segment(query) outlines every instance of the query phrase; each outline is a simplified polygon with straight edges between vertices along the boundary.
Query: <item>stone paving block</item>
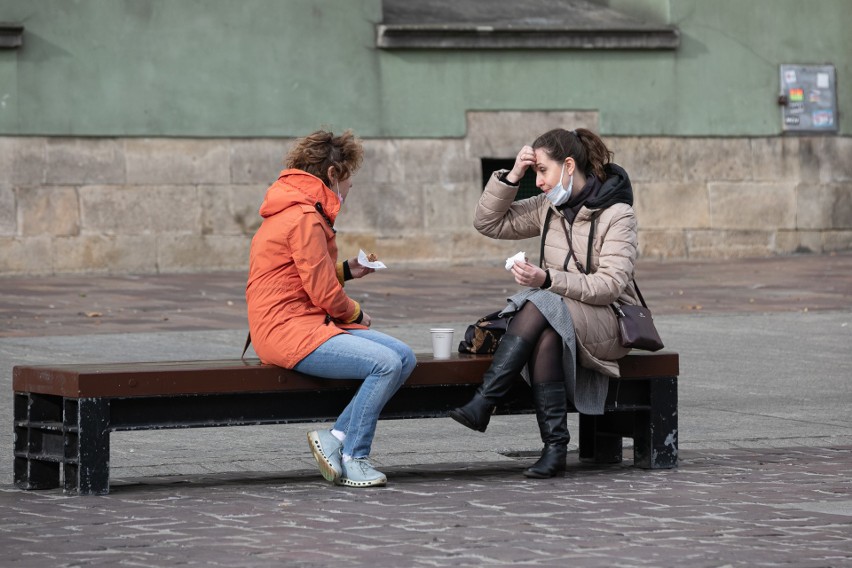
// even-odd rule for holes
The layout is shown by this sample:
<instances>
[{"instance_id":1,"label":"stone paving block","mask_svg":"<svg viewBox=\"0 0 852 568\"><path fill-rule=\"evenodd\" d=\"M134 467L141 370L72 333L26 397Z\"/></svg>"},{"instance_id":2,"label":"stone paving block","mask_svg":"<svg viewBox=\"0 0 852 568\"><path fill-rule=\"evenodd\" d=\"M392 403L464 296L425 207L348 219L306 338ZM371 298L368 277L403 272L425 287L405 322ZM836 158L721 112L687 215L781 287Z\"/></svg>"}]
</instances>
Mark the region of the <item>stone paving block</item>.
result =
<instances>
[{"instance_id":1,"label":"stone paving block","mask_svg":"<svg viewBox=\"0 0 852 568\"><path fill-rule=\"evenodd\" d=\"M201 234L201 203L197 186L167 186L84 186L79 188L81 227L83 232L107 235L161 234L172 232Z\"/></svg>"},{"instance_id":2,"label":"stone paving block","mask_svg":"<svg viewBox=\"0 0 852 568\"><path fill-rule=\"evenodd\" d=\"M18 234L16 196L12 186L8 184L0 183L0 236L13 236Z\"/></svg>"},{"instance_id":3,"label":"stone paving block","mask_svg":"<svg viewBox=\"0 0 852 568\"><path fill-rule=\"evenodd\" d=\"M109 236L95 235L81 235L55 239L54 243L53 268L56 273L89 272L114 273L147 273L157 270L156 244L157 240L156 235L113 235Z\"/></svg>"},{"instance_id":4,"label":"stone paving block","mask_svg":"<svg viewBox=\"0 0 852 568\"><path fill-rule=\"evenodd\" d=\"M510 257L519 252L525 252L531 263L538 264L540 255L540 238L535 238L516 240L497 240L480 235L472 227L467 231L455 233L452 237L452 254L451 259L454 263L461 264L469 263L474 264L478 263L495 266L504 266L506 258Z\"/></svg>"},{"instance_id":5,"label":"stone paving block","mask_svg":"<svg viewBox=\"0 0 852 568\"><path fill-rule=\"evenodd\" d=\"M355 191L359 190L364 184L391 183L402 184L405 179L404 165L399 155L399 140L371 139L363 141L364 155L362 165L354 177Z\"/></svg>"},{"instance_id":6,"label":"stone paving block","mask_svg":"<svg viewBox=\"0 0 852 568\"><path fill-rule=\"evenodd\" d=\"M220 270L237 270L243 268L246 264L251 240L249 236L225 235L213 235L171 234L163 233L157 235L157 265L159 270L165 272L203 271Z\"/></svg>"},{"instance_id":7,"label":"stone paving block","mask_svg":"<svg viewBox=\"0 0 852 568\"><path fill-rule=\"evenodd\" d=\"M11 150L11 154L5 158L4 168L9 166L10 161L12 166L6 173L2 174L7 181L15 186L37 186L45 183L46 177L47 154L46 149L46 138L40 137L14 137L5 139L5 146Z\"/></svg>"},{"instance_id":8,"label":"stone paving block","mask_svg":"<svg viewBox=\"0 0 852 568\"><path fill-rule=\"evenodd\" d=\"M423 234L416 235L376 237L372 249L388 266L413 266L419 262L428 265L434 265L438 263L447 263L451 260L449 254L451 239L448 235L427 237ZM351 256L358 252L354 246L348 246L344 249L341 245L340 250L341 254L348 251Z\"/></svg>"},{"instance_id":9,"label":"stone paving block","mask_svg":"<svg viewBox=\"0 0 852 568\"><path fill-rule=\"evenodd\" d=\"M681 139L677 138L647 137L611 137L606 140L609 149L614 152L613 161L625 168L632 182L652 182L656 183L667 182L681 182L686 179L685 168L690 168L692 164L684 164L681 158Z\"/></svg>"},{"instance_id":10,"label":"stone paving block","mask_svg":"<svg viewBox=\"0 0 852 568\"><path fill-rule=\"evenodd\" d=\"M393 157L401 163L402 173L401 183L421 185L425 183L454 184L468 184L481 185L481 161L474 159L465 159L463 140L441 139L427 139L421 140L403 139L395 142L396 155Z\"/></svg>"},{"instance_id":11,"label":"stone paving block","mask_svg":"<svg viewBox=\"0 0 852 568\"><path fill-rule=\"evenodd\" d=\"M251 185L218 185L200 186L198 190L201 201L201 232L205 235L246 235L253 236L263 220L258 212L268 186L260 184Z\"/></svg>"},{"instance_id":12,"label":"stone paving block","mask_svg":"<svg viewBox=\"0 0 852 568\"><path fill-rule=\"evenodd\" d=\"M47 158L46 183L57 185L68 185L123 184L126 177L124 143L116 139L104 139L51 137L47 140L46 153Z\"/></svg>"},{"instance_id":13,"label":"stone paving block","mask_svg":"<svg viewBox=\"0 0 852 568\"><path fill-rule=\"evenodd\" d=\"M230 184L260 184L267 187L273 183L284 168L284 159L293 143L293 139L234 139L230 141ZM222 183L221 179L216 183Z\"/></svg>"},{"instance_id":14,"label":"stone paving block","mask_svg":"<svg viewBox=\"0 0 852 568\"><path fill-rule=\"evenodd\" d=\"M468 111L466 116L467 122L466 154L468 158L476 159L487 158L515 158L522 146L530 144L540 135L555 128L575 129L584 128L598 132L599 116L596 111L555 111L551 112L499 111Z\"/></svg>"},{"instance_id":15,"label":"stone paving block","mask_svg":"<svg viewBox=\"0 0 852 568\"><path fill-rule=\"evenodd\" d=\"M849 158L852 153L852 137L836 137L815 136L802 138L800 142L800 156L803 172L802 181L809 181L824 183L828 183L852 180L852 168Z\"/></svg>"},{"instance_id":16,"label":"stone paving block","mask_svg":"<svg viewBox=\"0 0 852 568\"><path fill-rule=\"evenodd\" d=\"M743 258L764 256L770 254L774 251L773 241L774 231L764 231L734 230L718 231L686 230L686 237L687 253L690 258Z\"/></svg>"},{"instance_id":17,"label":"stone paving block","mask_svg":"<svg viewBox=\"0 0 852 568\"><path fill-rule=\"evenodd\" d=\"M22 274L31 274L36 275L51 274L53 270L51 260L53 243L51 238L47 236L29 237L0 237L0 273L11 275Z\"/></svg>"},{"instance_id":18,"label":"stone paving block","mask_svg":"<svg viewBox=\"0 0 852 568\"><path fill-rule=\"evenodd\" d=\"M430 232L434 231L438 233L445 231L464 231L471 229L473 221L473 213L481 193L481 189L476 185L468 183L453 184L449 183L420 183L420 187L423 193L424 208L423 213L425 230Z\"/></svg>"},{"instance_id":19,"label":"stone paving block","mask_svg":"<svg viewBox=\"0 0 852 568\"><path fill-rule=\"evenodd\" d=\"M78 562L126 551L119 543L130 537L149 565L180 558L213 565L271 566L285 558L299 566L347 559L350 564L455 566L523 564L589 566L696 566L751 565L840 566L852 560L852 517L846 511L852 468L852 447L794 448L763 453L754 450L686 452L679 470L647 472L621 466L598 468L572 465L566 478L538 481L524 479L502 464L445 464L423 468L409 467L392 472L392 483L385 489L354 491L304 477L211 478L202 482L121 486L108 497L88 500L52 498L51 492L25 494L28 514L1 528L13 542L35 525L63 544L59 550L37 549L28 553L38 559L74 558ZM826 469L842 494L820 496L817 507L809 493L820 488L810 475L813 468ZM81 531L87 539L72 538Z\"/></svg>"},{"instance_id":20,"label":"stone paving block","mask_svg":"<svg viewBox=\"0 0 852 568\"><path fill-rule=\"evenodd\" d=\"M804 229L852 229L852 182L844 183L816 184L802 183L797 189L797 208L796 227Z\"/></svg>"},{"instance_id":21,"label":"stone paving block","mask_svg":"<svg viewBox=\"0 0 852 568\"><path fill-rule=\"evenodd\" d=\"M15 148L18 138L0 136L0 187L7 185L11 185L12 181L12 175L15 153Z\"/></svg>"},{"instance_id":22,"label":"stone paving block","mask_svg":"<svg viewBox=\"0 0 852 568\"><path fill-rule=\"evenodd\" d=\"M754 138L750 140L753 165L752 171L754 180L761 181L780 181L803 180L801 167L799 137L773 138Z\"/></svg>"},{"instance_id":23,"label":"stone paving block","mask_svg":"<svg viewBox=\"0 0 852 568\"><path fill-rule=\"evenodd\" d=\"M227 184L231 181L229 140L213 139L198 140L194 139L139 138L125 140L125 156L127 171L127 184L135 185Z\"/></svg>"},{"instance_id":24,"label":"stone paving block","mask_svg":"<svg viewBox=\"0 0 852 568\"><path fill-rule=\"evenodd\" d=\"M644 182L634 184L634 206L641 229L675 230L685 228L701 229L710 228L710 195L707 185L703 183L661 183Z\"/></svg>"},{"instance_id":25,"label":"stone paving block","mask_svg":"<svg viewBox=\"0 0 852 568\"><path fill-rule=\"evenodd\" d=\"M797 184L756 182L730 183L708 183L709 196L710 226L716 230L737 229L758 231L763 230L771 231L784 228L789 229L796 227L796 196Z\"/></svg>"},{"instance_id":26,"label":"stone paving block","mask_svg":"<svg viewBox=\"0 0 852 568\"><path fill-rule=\"evenodd\" d=\"M80 230L79 208L77 189L73 187L59 186L21 187L16 192L20 233L24 236L38 236L42 235L65 236L71 236L79 234Z\"/></svg>"},{"instance_id":27,"label":"stone paving block","mask_svg":"<svg viewBox=\"0 0 852 568\"><path fill-rule=\"evenodd\" d=\"M689 256L689 252L687 245L687 235L685 231L681 230L664 230L644 229L640 228L639 237L639 243L640 257L650 259L683 258Z\"/></svg>"},{"instance_id":28,"label":"stone paving block","mask_svg":"<svg viewBox=\"0 0 852 568\"><path fill-rule=\"evenodd\" d=\"M843 251L850 249L848 245L850 237L852 237L852 230L836 230L834 231L824 231L822 236L823 238L823 245L820 252Z\"/></svg>"},{"instance_id":29,"label":"stone paving block","mask_svg":"<svg viewBox=\"0 0 852 568\"><path fill-rule=\"evenodd\" d=\"M817 230L808 231L806 230L779 230L776 235L775 242L776 251L781 254L787 254L807 252L824 252L825 248L823 240L824 236L823 231Z\"/></svg>"},{"instance_id":30,"label":"stone paving block","mask_svg":"<svg viewBox=\"0 0 852 568\"><path fill-rule=\"evenodd\" d=\"M752 179L752 153L749 139L703 138L686 138L681 140L680 149L680 157L684 167L685 181L702 181L707 182L730 181L737 181L744 182Z\"/></svg>"},{"instance_id":31,"label":"stone paving block","mask_svg":"<svg viewBox=\"0 0 852 568\"><path fill-rule=\"evenodd\" d=\"M345 202L343 211L334 224L341 231L351 230L375 232L377 238L388 236L404 235L408 236L421 232L424 226L424 198L421 191L413 191L404 184L388 183L374 183L355 186Z\"/></svg>"},{"instance_id":32,"label":"stone paving block","mask_svg":"<svg viewBox=\"0 0 852 568\"><path fill-rule=\"evenodd\" d=\"M320 480L303 447L298 458L304 466L285 472L256 473L267 466L265 459L250 460L237 443L227 449L237 457L237 472L207 475L189 454L213 457L228 442L217 432L207 432L213 441L206 449L187 438L168 451L157 442L190 432L153 432L148 449L158 461L157 472L184 473L156 479L124 479L108 497L85 499L66 496L59 491L25 492L0 487L0 539L8 565L147 565L264 566L346 564L380 566L542 565L599 566L842 566L852 563L852 517L848 510L852 485L852 446L818 447L812 445L759 448L761 440L743 440L744 449L682 449L679 469L649 472L625 466L593 467L579 464L572 452L567 477L541 481L524 479L519 473L533 457L490 461L471 451L457 462L420 463L416 456L387 470L392 481L386 489L356 491L335 487ZM785 259L755 259L742 263L646 264L655 277L649 302L677 310L677 300L665 296L666 282L688 289L693 281L715 291L714 299L735 297L733 311L761 309L744 302L745 294L759 294L767 288L780 288L786 300L794 293L822 296L817 287L849 279L831 267L834 256L802 256ZM111 279L90 283L90 290L107 289L131 302L154 298L147 308L175 303L190 311L202 289L222 300L231 280L202 273L181 290L169 279ZM437 291L456 296L465 285L449 286L450 272L387 273L394 287L364 290L413 290L413 281L424 304L442 303ZM456 448L496 435L501 428L520 436L522 423L532 431L535 423L495 419L487 435L452 436ZM743 321L730 314L703 329L709 342L713 332L735 336ZM476 285L476 293L491 296L503 271L499 267ZM114 439L124 459L134 447L134 433L123 432ZM750 394L754 380L731 396L753 396L754 412L765 413L760 403L767 393ZM811 336L823 323L795 320L796 333ZM706 402L696 391L685 390L684 405L691 401L693 411ZM51 279L38 279L39 298L50 298ZM741 417L735 429L724 420L725 437L743 430ZM78 295L76 284L90 279L56 282ZM57 352L69 349L55 337L47 337ZM692 351L688 361L717 355ZM701 381L685 373L684 389ZM248 430L243 439L254 439L260 428ZM261 443L263 453L273 450L273 442ZM37 338L26 338L33 349L39 349ZM280 450L288 464L292 452ZM755 283L763 285L747 292L742 290ZM761 326L772 337L772 324ZM842 291L835 306L844 307ZM424 441L426 451L438 442ZM792 279L780 285L779 275ZM794 416L799 430L805 423ZM285 442L276 434L274 444Z\"/></svg>"}]
</instances>

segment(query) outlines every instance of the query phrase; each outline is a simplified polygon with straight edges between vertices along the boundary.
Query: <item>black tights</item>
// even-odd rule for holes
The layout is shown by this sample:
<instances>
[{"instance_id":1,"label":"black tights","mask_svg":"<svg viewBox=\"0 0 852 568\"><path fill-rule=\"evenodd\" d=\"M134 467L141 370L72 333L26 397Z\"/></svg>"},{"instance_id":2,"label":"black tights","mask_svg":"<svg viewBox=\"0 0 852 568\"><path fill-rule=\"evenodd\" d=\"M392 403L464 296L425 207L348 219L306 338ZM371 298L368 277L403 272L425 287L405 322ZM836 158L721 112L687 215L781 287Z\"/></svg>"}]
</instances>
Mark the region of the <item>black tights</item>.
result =
<instances>
[{"instance_id":1,"label":"black tights","mask_svg":"<svg viewBox=\"0 0 852 568\"><path fill-rule=\"evenodd\" d=\"M563 343L562 339L532 302L526 302L521 309L512 318L507 329L507 334L518 336L535 346L529 363L530 379L533 384L539 384L563 381Z\"/></svg>"}]
</instances>

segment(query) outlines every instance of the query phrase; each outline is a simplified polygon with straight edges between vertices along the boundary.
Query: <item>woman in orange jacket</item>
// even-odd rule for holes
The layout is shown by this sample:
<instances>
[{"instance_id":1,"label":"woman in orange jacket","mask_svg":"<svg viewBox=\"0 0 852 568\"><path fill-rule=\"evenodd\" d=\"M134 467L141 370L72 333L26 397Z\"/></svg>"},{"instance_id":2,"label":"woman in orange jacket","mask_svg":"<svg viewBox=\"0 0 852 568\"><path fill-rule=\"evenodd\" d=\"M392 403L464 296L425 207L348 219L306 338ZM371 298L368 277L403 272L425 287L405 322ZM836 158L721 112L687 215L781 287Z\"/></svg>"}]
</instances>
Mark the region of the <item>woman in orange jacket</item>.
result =
<instances>
[{"instance_id":1,"label":"woman in orange jacket","mask_svg":"<svg viewBox=\"0 0 852 568\"><path fill-rule=\"evenodd\" d=\"M360 165L363 155L362 145L349 130L338 137L327 131L318 131L296 142L286 159L286 168L268 190L260 210L263 221L251 243L249 276L246 291L250 332L254 348L261 361L323 378L363 380L361 387L330 430L308 432L309 445L323 475L329 481L346 486L361 487L386 485L386 476L374 468L368 460L379 414L386 403L411 374L416 362L412 350L400 340L370 329L371 318L344 290L344 281L372 273L373 269L362 266L356 258L338 264L334 222L352 186L351 177Z\"/></svg>"}]
</instances>

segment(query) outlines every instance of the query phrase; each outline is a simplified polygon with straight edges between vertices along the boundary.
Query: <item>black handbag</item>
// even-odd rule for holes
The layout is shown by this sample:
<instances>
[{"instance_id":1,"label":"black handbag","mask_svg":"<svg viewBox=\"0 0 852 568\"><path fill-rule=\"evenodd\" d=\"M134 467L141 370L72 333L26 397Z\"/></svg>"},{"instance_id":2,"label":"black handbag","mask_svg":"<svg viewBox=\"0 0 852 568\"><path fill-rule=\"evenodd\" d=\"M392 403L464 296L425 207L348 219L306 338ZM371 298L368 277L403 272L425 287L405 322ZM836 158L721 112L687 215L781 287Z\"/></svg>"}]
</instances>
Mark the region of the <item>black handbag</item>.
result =
<instances>
[{"instance_id":1,"label":"black handbag","mask_svg":"<svg viewBox=\"0 0 852 568\"><path fill-rule=\"evenodd\" d=\"M461 353L486 354L491 354L495 352L499 344L500 339L505 334L510 317L500 317L498 312L494 312L479 319L475 324L468 326L465 332L464 339L459 343L458 350Z\"/></svg>"},{"instance_id":2,"label":"black handbag","mask_svg":"<svg viewBox=\"0 0 852 568\"><path fill-rule=\"evenodd\" d=\"M618 321L620 340L621 345L628 348L651 351L657 351L665 347L655 327L652 315L634 279L634 285L642 306L615 303L612 306Z\"/></svg>"}]
</instances>

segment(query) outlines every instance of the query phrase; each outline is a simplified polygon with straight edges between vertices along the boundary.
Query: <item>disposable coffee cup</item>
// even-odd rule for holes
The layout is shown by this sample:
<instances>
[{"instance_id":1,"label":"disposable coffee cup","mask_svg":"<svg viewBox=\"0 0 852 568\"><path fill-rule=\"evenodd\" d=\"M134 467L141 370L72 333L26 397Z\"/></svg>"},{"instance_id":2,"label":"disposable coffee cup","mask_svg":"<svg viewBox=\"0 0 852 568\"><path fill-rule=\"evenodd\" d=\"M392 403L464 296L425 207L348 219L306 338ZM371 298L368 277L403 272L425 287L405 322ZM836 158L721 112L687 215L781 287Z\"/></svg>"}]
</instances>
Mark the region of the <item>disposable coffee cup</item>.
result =
<instances>
[{"instance_id":1,"label":"disposable coffee cup","mask_svg":"<svg viewBox=\"0 0 852 568\"><path fill-rule=\"evenodd\" d=\"M446 359L450 358L452 347L454 329L450 328L432 328L431 331L433 350L433 356L437 359Z\"/></svg>"}]
</instances>

